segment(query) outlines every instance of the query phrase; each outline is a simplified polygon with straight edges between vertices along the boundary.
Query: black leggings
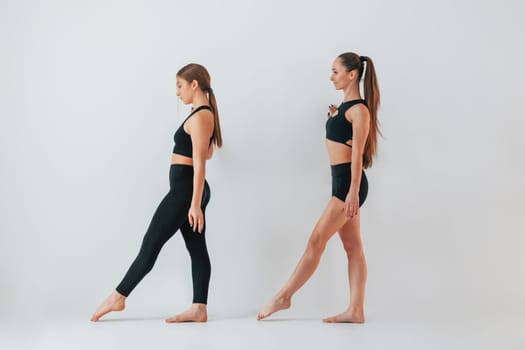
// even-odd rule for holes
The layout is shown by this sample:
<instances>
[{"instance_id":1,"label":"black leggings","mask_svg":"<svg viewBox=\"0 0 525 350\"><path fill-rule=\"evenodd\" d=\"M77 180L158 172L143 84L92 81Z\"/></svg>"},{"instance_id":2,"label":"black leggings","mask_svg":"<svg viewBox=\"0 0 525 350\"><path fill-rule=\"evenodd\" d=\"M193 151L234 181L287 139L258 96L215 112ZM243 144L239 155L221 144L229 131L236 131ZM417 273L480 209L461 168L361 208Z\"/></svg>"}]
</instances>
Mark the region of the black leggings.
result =
<instances>
[{"instance_id":1,"label":"black leggings","mask_svg":"<svg viewBox=\"0 0 525 350\"><path fill-rule=\"evenodd\" d=\"M332 196L337 198L344 202L349 191L351 183L351 163L340 163L342 164L333 165L331 166L332 184ZM363 169L362 172L360 186L358 196L359 194L359 206L361 207L365 201L368 193L368 183L366 175Z\"/></svg>"},{"instance_id":2,"label":"black leggings","mask_svg":"<svg viewBox=\"0 0 525 350\"><path fill-rule=\"evenodd\" d=\"M205 238L205 226L201 234L192 230L188 220L188 214L193 193L193 167L188 165L172 164L170 168L169 180L170 184L170 190L160 203L154 214L148 229L144 237L139 253L121 282L116 289L121 294L127 297L136 286L153 267L159 253L164 244L180 229L191 258L193 286L193 303L207 303L207 299L211 268ZM208 184L205 180L201 205L203 214L210 198L210 189Z\"/></svg>"}]
</instances>

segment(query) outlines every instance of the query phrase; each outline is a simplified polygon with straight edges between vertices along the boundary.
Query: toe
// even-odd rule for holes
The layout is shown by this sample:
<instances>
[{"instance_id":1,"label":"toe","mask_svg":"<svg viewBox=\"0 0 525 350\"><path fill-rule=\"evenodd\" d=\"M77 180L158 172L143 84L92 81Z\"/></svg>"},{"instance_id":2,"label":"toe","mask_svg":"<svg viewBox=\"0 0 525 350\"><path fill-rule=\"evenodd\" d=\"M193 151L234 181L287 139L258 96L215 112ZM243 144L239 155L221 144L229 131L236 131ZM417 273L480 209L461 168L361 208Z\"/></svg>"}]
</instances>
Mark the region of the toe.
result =
<instances>
[{"instance_id":1,"label":"toe","mask_svg":"<svg viewBox=\"0 0 525 350\"><path fill-rule=\"evenodd\" d=\"M323 322L328 323L334 323L336 321L336 317L329 317L324 319L323 318Z\"/></svg>"}]
</instances>

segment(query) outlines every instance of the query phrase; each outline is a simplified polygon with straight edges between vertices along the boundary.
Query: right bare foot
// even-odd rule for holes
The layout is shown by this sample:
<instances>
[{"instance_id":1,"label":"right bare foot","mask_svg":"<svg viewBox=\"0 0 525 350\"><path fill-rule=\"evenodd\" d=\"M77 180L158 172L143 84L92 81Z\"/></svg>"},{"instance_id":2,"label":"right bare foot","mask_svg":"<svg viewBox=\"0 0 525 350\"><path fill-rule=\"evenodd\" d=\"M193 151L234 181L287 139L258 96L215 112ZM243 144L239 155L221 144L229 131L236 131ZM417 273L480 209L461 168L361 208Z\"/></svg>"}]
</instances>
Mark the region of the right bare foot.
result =
<instances>
[{"instance_id":1,"label":"right bare foot","mask_svg":"<svg viewBox=\"0 0 525 350\"><path fill-rule=\"evenodd\" d=\"M206 304L194 303L189 309L182 313L173 317L164 320L168 323L193 322L207 322L207 313Z\"/></svg>"},{"instance_id":2,"label":"right bare foot","mask_svg":"<svg viewBox=\"0 0 525 350\"><path fill-rule=\"evenodd\" d=\"M124 310L125 306L125 299L127 298L116 291L113 291L104 301L97 309L90 319L94 322L97 321L103 316L108 313L112 311L120 311Z\"/></svg>"},{"instance_id":3,"label":"right bare foot","mask_svg":"<svg viewBox=\"0 0 525 350\"><path fill-rule=\"evenodd\" d=\"M342 313L332 317L330 317L323 319L323 322L328 323L364 323L365 321L364 314L362 308L357 310L351 309L349 307L349 309Z\"/></svg>"},{"instance_id":4,"label":"right bare foot","mask_svg":"<svg viewBox=\"0 0 525 350\"><path fill-rule=\"evenodd\" d=\"M288 309L291 305L291 298L275 297L258 313L257 320L261 320L280 310Z\"/></svg>"}]
</instances>

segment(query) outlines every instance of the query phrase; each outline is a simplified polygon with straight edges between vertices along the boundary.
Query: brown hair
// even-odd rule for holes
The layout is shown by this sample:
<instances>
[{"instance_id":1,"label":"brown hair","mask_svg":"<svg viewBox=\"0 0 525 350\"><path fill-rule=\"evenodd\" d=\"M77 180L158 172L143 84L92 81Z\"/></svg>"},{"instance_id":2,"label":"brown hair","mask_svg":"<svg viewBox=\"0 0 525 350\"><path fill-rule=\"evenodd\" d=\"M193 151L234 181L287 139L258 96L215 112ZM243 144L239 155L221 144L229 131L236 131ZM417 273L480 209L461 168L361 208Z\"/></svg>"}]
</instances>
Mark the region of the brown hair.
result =
<instances>
[{"instance_id":1,"label":"brown hair","mask_svg":"<svg viewBox=\"0 0 525 350\"><path fill-rule=\"evenodd\" d=\"M360 81L362 77L366 61L366 69L364 79L364 98L370 113L370 126L369 133L365 145L363 157L363 164L364 168L368 168L372 166L373 160L377 150L377 135L380 135L379 124L377 116L377 113L380 102L380 94L374 65L370 57L364 56L360 56L351 52L347 52L338 56L348 72L357 69L358 71L358 81Z\"/></svg>"},{"instance_id":2,"label":"brown hair","mask_svg":"<svg viewBox=\"0 0 525 350\"><path fill-rule=\"evenodd\" d=\"M219 115L216 101L214 93L211 87L211 78L206 68L200 64L190 63L179 70L176 75L181 78L189 82L196 81L202 91L208 93L210 105L211 105L214 118L214 128L212 137L212 141L219 149L222 145L222 138L219 120Z\"/></svg>"}]
</instances>

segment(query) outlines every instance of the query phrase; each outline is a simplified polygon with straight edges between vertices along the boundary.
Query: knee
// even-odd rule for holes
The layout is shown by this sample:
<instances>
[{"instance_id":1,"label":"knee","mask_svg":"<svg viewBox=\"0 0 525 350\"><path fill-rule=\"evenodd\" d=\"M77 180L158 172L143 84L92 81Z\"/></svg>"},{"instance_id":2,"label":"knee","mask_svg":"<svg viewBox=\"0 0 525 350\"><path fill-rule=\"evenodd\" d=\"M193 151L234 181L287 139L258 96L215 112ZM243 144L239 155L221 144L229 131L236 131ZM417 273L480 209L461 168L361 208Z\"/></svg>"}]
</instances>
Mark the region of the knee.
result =
<instances>
[{"instance_id":1,"label":"knee","mask_svg":"<svg viewBox=\"0 0 525 350\"><path fill-rule=\"evenodd\" d=\"M321 238L320 235L316 235L315 232L310 238L308 242L307 248L307 252L312 255L315 256L320 256L323 252L326 246L326 241Z\"/></svg>"},{"instance_id":2,"label":"knee","mask_svg":"<svg viewBox=\"0 0 525 350\"><path fill-rule=\"evenodd\" d=\"M153 266L159 253L160 253L160 249L157 245L145 243L141 247L139 252L138 257L144 265L149 267L151 269Z\"/></svg>"},{"instance_id":3,"label":"knee","mask_svg":"<svg viewBox=\"0 0 525 350\"><path fill-rule=\"evenodd\" d=\"M143 256L144 257L148 257L157 255L160 251L160 249L156 243L151 241L145 240L144 240L140 248L139 255Z\"/></svg>"},{"instance_id":4,"label":"knee","mask_svg":"<svg viewBox=\"0 0 525 350\"><path fill-rule=\"evenodd\" d=\"M186 246L187 250L192 258L195 257L199 258L197 257L207 256L208 254L206 245L203 240L195 240L191 241L187 240L186 242Z\"/></svg>"},{"instance_id":5,"label":"knee","mask_svg":"<svg viewBox=\"0 0 525 350\"><path fill-rule=\"evenodd\" d=\"M345 244L344 247L345 250L348 258L350 261L350 259L364 257L364 253L363 248L361 242L357 242L353 244Z\"/></svg>"}]
</instances>

